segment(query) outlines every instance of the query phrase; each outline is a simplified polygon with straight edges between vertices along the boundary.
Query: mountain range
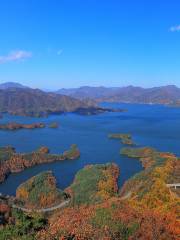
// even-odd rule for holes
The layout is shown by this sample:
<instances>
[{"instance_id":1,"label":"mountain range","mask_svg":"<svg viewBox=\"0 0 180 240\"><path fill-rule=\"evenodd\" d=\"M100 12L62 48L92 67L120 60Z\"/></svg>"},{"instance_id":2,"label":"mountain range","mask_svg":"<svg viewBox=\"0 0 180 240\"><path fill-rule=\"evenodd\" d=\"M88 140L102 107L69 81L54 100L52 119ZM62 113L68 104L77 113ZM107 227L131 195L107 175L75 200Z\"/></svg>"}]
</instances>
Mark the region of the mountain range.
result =
<instances>
[{"instance_id":1,"label":"mountain range","mask_svg":"<svg viewBox=\"0 0 180 240\"><path fill-rule=\"evenodd\" d=\"M62 94L73 97L79 99L87 99L87 98L95 100L98 102L105 102L103 101L111 102L115 102L136 103L159 104L175 105L179 105L180 101L180 88L174 85L167 85L167 86L148 88L137 87L133 86L121 87L107 88L109 87L91 87L87 86L78 88L70 89L61 89L57 91L57 93Z\"/></svg>"},{"instance_id":2,"label":"mountain range","mask_svg":"<svg viewBox=\"0 0 180 240\"><path fill-rule=\"evenodd\" d=\"M138 103L153 104L161 104L173 106L180 107L180 88L173 85L164 86L160 87L146 88L132 86L122 87L92 87L86 86L78 88L65 89L61 89L55 92L46 92L39 89L34 89L30 88L18 83L10 82L0 84L0 113L8 113L16 115L31 116L46 116L51 113L58 114L68 112L73 112L86 115L96 114L112 110L99 107L97 103L104 102Z\"/></svg>"},{"instance_id":3,"label":"mountain range","mask_svg":"<svg viewBox=\"0 0 180 240\"><path fill-rule=\"evenodd\" d=\"M4 90L10 88L19 88L23 89L26 88L30 88L28 87L16 82L6 82L1 84L0 85L0 89Z\"/></svg>"},{"instance_id":4,"label":"mountain range","mask_svg":"<svg viewBox=\"0 0 180 240\"><path fill-rule=\"evenodd\" d=\"M0 113L7 113L15 115L26 116L31 116L35 117L46 116L51 113L56 114L71 112L78 113L84 115L88 115L101 113L107 111L112 111L109 109L107 109L96 106L92 101L81 100L68 96L58 94L54 93L50 93L44 92L38 89L24 88L14 88L0 89Z\"/></svg>"}]
</instances>

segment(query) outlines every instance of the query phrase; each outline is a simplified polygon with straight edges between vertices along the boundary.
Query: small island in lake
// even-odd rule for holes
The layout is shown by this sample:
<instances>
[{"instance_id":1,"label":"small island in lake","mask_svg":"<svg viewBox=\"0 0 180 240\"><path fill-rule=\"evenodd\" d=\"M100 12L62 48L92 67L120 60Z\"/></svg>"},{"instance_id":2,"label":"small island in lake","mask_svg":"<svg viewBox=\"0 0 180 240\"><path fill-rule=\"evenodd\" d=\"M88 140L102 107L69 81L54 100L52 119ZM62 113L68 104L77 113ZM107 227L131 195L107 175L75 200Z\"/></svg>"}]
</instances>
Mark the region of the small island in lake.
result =
<instances>
[{"instance_id":1,"label":"small island in lake","mask_svg":"<svg viewBox=\"0 0 180 240\"><path fill-rule=\"evenodd\" d=\"M58 128L59 126L60 125L56 122L53 122L49 124L49 128Z\"/></svg>"},{"instance_id":2,"label":"small island in lake","mask_svg":"<svg viewBox=\"0 0 180 240\"><path fill-rule=\"evenodd\" d=\"M129 145L134 145L134 142L133 142L131 134L125 134L119 133L115 133L113 134L109 134L109 138L114 139L120 139L122 144Z\"/></svg>"},{"instance_id":3,"label":"small island in lake","mask_svg":"<svg viewBox=\"0 0 180 240\"><path fill-rule=\"evenodd\" d=\"M44 128L45 126L45 124L43 123L39 123L23 124L15 122L9 122L11 123L1 124L0 125L0 130L14 130L25 129L29 129Z\"/></svg>"},{"instance_id":4,"label":"small island in lake","mask_svg":"<svg viewBox=\"0 0 180 240\"><path fill-rule=\"evenodd\" d=\"M78 145L73 144L70 148L70 149L61 154L51 154L49 153L49 149L46 147L42 147L40 148L36 151L29 153L16 153L16 152L14 148L9 146L0 148L0 183L4 181L7 176L11 173L15 173L20 172L27 168L40 164L47 163L56 162L54 161L71 160L76 159L80 156L80 152L77 146Z\"/></svg>"},{"instance_id":5,"label":"small island in lake","mask_svg":"<svg viewBox=\"0 0 180 240\"><path fill-rule=\"evenodd\" d=\"M48 208L59 204L67 199L67 194L61 190L57 188L56 183L56 179L53 175L51 171L46 171L34 176L23 183L17 188L16 193L16 205L18 206L22 206L28 209L37 209Z\"/></svg>"},{"instance_id":6,"label":"small island in lake","mask_svg":"<svg viewBox=\"0 0 180 240\"><path fill-rule=\"evenodd\" d=\"M76 144L72 144L69 150L65 151L64 150L63 156L67 159L68 159L72 160L78 158L80 156L80 152Z\"/></svg>"}]
</instances>

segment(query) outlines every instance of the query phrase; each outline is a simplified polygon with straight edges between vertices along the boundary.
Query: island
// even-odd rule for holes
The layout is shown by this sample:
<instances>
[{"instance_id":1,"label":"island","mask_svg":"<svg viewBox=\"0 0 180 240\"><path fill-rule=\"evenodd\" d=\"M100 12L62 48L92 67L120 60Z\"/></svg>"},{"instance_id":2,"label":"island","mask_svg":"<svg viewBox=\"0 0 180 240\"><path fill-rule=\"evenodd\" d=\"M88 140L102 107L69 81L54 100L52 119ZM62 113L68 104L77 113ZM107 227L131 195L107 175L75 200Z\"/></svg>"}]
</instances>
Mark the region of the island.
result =
<instances>
[{"instance_id":1,"label":"island","mask_svg":"<svg viewBox=\"0 0 180 240\"><path fill-rule=\"evenodd\" d=\"M59 126L60 125L56 122L53 122L49 124L49 128L58 128Z\"/></svg>"},{"instance_id":2,"label":"island","mask_svg":"<svg viewBox=\"0 0 180 240\"><path fill-rule=\"evenodd\" d=\"M18 187L16 191L16 196L15 201L16 205L13 207L22 208L26 208L32 211L32 210L39 209L45 209L56 206L68 199L68 195L66 193L61 190L57 188L56 181L56 179L53 174L52 171L45 171L47 172L42 172L39 174L29 179Z\"/></svg>"},{"instance_id":3,"label":"island","mask_svg":"<svg viewBox=\"0 0 180 240\"><path fill-rule=\"evenodd\" d=\"M72 160L76 159L80 156L80 152L77 146L78 145L73 144L70 148L70 149L61 154L51 154L49 153L49 149L46 147L42 147L38 149L38 150L31 153L16 153L15 149L14 148L9 146L0 148L0 183L3 182L10 173L15 173L20 172L27 168L40 164L66 160Z\"/></svg>"},{"instance_id":4,"label":"island","mask_svg":"<svg viewBox=\"0 0 180 240\"><path fill-rule=\"evenodd\" d=\"M121 109L107 108L101 107L94 105L96 106L90 106L87 108L79 108L73 113L77 113L81 115L95 115L104 113L109 112L124 112L128 111L125 109Z\"/></svg>"},{"instance_id":5,"label":"island","mask_svg":"<svg viewBox=\"0 0 180 240\"><path fill-rule=\"evenodd\" d=\"M120 139L122 144L129 145L134 145L134 142L133 142L131 134L117 133L112 133L114 134L109 134L109 138L112 139Z\"/></svg>"},{"instance_id":6,"label":"island","mask_svg":"<svg viewBox=\"0 0 180 240\"><path fill-rule=\"evenodd\" d=\"M45 126L45 124L43 123L39 123L23 124L15 122L9 122L11 123L1 124L0 125L0 130L14 130L25 129L29 129L44 128Z\"/></svg>"},{"instance_id":7,"label":"island","mask_svg":"<svg viewBox=\"0 0 180 240\"><path fill-rule=\"evenodd\" d=\"M64 150L63 156L66 158L64 159L68 159L72 160L78 158L80 156L80 152L76 144L72 144L69 150L65 151Z\"/></svg>"}]
</instances>

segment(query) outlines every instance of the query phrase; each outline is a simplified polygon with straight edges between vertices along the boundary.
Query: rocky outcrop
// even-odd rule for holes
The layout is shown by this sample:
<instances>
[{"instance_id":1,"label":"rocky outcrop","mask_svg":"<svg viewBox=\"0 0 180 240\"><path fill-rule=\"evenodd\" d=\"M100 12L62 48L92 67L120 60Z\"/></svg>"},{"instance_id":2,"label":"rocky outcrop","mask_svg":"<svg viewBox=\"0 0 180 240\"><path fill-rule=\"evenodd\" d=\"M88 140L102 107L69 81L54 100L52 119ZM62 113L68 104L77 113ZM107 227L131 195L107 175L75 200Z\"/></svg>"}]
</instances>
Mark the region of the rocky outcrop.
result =
<instances>
[{"instance_id":1,"label":"rocky outcrop","mask_svg":"<svg viewBox=\"0 0 180 240\"><path fill-rule=\"evenodd\" d=\"M0 148L0 182L3 182L7 176L11 173L15 173L20 172L27 168L40 164L66 160L68 159L72 160L77 158L80 156L80 152L77 146L76 145L72 145L69 150L68 150L61 154L49 154L49 149L46 147L41 147L38 151L30 153L26 153L20 154L22 153L16 153L14 148L8 147Z\"/></svg>"}]
</instances>

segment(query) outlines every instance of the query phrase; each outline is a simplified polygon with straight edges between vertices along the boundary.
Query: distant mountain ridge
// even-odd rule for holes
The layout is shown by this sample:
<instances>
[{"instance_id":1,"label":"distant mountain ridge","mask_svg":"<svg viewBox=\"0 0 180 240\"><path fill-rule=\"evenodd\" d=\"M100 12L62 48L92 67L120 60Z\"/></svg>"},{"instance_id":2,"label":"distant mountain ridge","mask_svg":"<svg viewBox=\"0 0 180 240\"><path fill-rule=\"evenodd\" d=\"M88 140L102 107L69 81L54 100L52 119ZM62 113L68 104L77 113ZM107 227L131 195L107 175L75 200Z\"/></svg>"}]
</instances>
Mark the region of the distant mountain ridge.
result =
<instances>
[{"instance_id":1,"label":"distant mountain ridge","mask_svg":"<svg viewBox=\"0 0 180 240\"><path fill-rule=\"evenodd\" d=\"M69 96L80 99L87 99L85 98L93 99L99 102L107 101L108 102L115 102L138 103L147 103L158 104L177 105L180 101L180 88L179 88L174 85L167 85L167 86L147 88L137 87L133 86L121 87L110 88L106 87L83 87L71 89L61 89L56 92L58 93L62 93Z\"/></svg>"},{"instance_id":2,"label":"distant mountain ridge","mask_svg":"<svg viewBox=\"0 0 180 240\"><path fill-rule=\"evenodd\" d=\"M58 94L62 94L75 97L78 98L82 98L80 99L87 98L98 98L105 97L117 91L120 88L109 88L101 86L99 87L81 86L83 87L75 88L66 89L64 88L57 91Z\"/></svg>"},{"instance_id":3,"label":"distant mountain ridge","mask_svg":"<svg viewBox=\"0 0 180 240\"><path fill-rule=\"evenodd\" d=\"M104 86L96 87L84 86L79 88L61 89L55 92L45 92L41 90L37 89L33 89L25 86L21 84L12 82L8 82L6 83L0 84L0 112L7 112L18 115L43 116L50 113L71 112L78 112L82 114L95 114L104 111L102 108L97 107L96 103L103 102L137 103L154 104L161 104L175 106L180 107L180 88L174 85L170 85L159 87L145 88L132 86L122 87L102 87Z\"/></svg>"},{"instance_id":4,"label":"distant mountain ridge","mask_svg":"<svg viewBox=\"0 0 180 240\"><path fill-rule=\"evenodd\" d=\"M24 89L25 88L30 88L28 87L16 82L4 82L6 83L1 83L0 85L0 89L5 89L3 90L10 88L20 88Z\"/></svg>"}]
</instances>

